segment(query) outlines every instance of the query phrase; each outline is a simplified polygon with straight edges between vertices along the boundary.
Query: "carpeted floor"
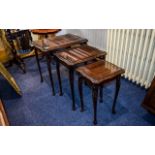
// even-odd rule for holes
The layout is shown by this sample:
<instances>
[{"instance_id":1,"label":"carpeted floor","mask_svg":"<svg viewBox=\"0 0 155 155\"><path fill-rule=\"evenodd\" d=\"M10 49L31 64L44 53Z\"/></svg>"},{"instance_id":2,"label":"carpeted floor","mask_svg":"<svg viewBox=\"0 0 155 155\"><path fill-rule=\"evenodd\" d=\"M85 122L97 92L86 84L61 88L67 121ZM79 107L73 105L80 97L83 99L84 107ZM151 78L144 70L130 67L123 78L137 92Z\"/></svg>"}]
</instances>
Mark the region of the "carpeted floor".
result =
<instances>
[{"instance_id":1,"label":"carpeted floor","mask_svg":"<svg viewBox=\"0 0 155 155\"><path fill-rule=\"evenodd\" d=\"M22 126L37 126L35 125L44 126L59 126L88 126L93 125L92 122L93 115L92 108L91 90L85 86L84 91L84 98L86 109L86 111L82 113L80 112L79 103L79 97L77 89L77 77L75 81L76 102L77 110L72 112L71 107L71 102L69 84L67 70L62 67L61 71L63 79L63 89L64 95L60 97L58 94L58 87L57 78L55 70L55 66L53 64L53 72L55 84L57 95L52 97L51 93L51 89L47 70L45 61L41 63L43 69L44 81L43 83L40 83L40 79L35 59L34 58L26 60L27 68L27 72L28 73L24 74L15 66L8 68L13 75L20 86L23 92L23 96L19 97L2 77L0 77L0 93L4 101L7 114L11 125ZM117 112L115 115L111 114L111 109L114 93L114 83L112 82L106 85L105 86L103 92L104 99L103 103L98 103L98 125L106 125L110 126L114 125L141 126L155 125L155 116L149 113L141 107L141 103L146 93L145 90L135 85L124 79L122 79L121 87L119 96L117 102L117 107L116 105Z\"/></svg>"}]
</instances>

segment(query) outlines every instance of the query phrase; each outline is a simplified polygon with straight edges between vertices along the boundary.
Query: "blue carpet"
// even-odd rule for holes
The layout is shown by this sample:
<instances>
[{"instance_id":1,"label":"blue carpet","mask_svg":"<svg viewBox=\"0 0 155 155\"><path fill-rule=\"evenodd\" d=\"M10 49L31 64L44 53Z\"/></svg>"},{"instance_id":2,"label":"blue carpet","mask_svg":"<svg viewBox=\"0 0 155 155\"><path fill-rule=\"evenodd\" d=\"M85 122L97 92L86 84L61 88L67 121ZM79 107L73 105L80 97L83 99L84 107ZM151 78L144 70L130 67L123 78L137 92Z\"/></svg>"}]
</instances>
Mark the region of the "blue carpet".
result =
<instances>
[{"instance_id":1,"label":"blue carpet","mask_svg":"<svg viewBox=\"0 0 155 155\"><path fill-rule=\"evenodd\" d=\"M45 61L41 63L43 71L44 78L44 82L40 84L40 78L35 60L34 58L26 60L27 68L27 72L28 73L24 74L15 66L8 68L13 75L20 86L23 92L23 96L19 97L2 77L0 77L0 93L4 101L5 107L9 120L10 124L16 126L37 126L35 125L43 126L41 125L48 126L52 125L57 126L89 126L93 125L92 122L93 114L92 107L91 92L88 87L84 87L84 99L85 103L86 111L82 113L80 111L79 100L79 96L77 88L77 75L75 81L76 103L77 110L72 112L71 107L71 102L69 84L68 78L68 74L67 70L63 67L61 67L61 72L63 79L63 89L64 95L60 97L58 94L58 86L56 73L54 64L52 65L56 91L57 92L56 96L52 96L50 84L47 70ZM111 112L111 108L114 94L114 83L112 82L106 85L103 90L103 94L104 98L103 103L98 103L98 125L117 126L121 125L126 126L140 126L155 125L155 116L150 114L146 110L141 107L141 103L146 93L145 90L135 85L124 79L121 79L121 87L116 108L117 112L114 116Z\"/></svg>"}]
</instances>

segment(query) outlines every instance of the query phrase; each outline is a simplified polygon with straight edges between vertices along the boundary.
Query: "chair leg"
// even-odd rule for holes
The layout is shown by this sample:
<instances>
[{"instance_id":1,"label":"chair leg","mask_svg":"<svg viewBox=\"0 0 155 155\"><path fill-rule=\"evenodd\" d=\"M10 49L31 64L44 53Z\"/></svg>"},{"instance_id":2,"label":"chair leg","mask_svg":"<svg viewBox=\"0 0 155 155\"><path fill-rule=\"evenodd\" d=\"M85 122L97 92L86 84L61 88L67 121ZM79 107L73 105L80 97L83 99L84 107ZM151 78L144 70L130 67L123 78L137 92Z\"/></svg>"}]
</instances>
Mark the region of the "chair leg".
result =
<instances>
[{"instance_id":1,"label":"chair leg","mask_svg":"<svg viewBox=\"0 0 155 155\"><path fill-rule=\"evenodd\" d=\"M41 82L43 82L43 78L41 68L39 59L38 54L38 53L35 48L35 53L36 61L38 66L40 77Z\"/></svg>"},{"instance_id":2,"label":"chair leg","mask_svg":"<svg viewBox=\"0 0 155 155\"><path fill-rule=\"evenodd\" d=\"M78 85L80 97L81 111L82 113L84 111L84 107L83 98L83 80L81 76L79 76L78 83Z\"/></svg>"},{"instance_id":3,"label":"chair leg","mask_svg":"<svg viewBox=\"0 0 155 155\"><path fill-rule=\"evenodd\" d=\"M100 103L104 102L103 101L103 86L101 86L100 89Z\"/></svg>"},{"instance_id":4,"label":"chair leg","mask_svg":"<svg viewBox=\"0 0 155 155\"><path fill-rule=\"evenodd\" d=\"M97 123L97 106L98 92L98 87L97 86L93 86L92 91L93 104L94 112L94 119L93 122L95 126Z\"/></svg>"},{"instance_id":5,"label":"chair leg","mask_svg":"<svg viewBox=\"0 0 155 155\"><path fill-rule=\"evenodd\" d=\"M75 103L74 88L74 71L71 67L71 69L69 69L69 79L71 92L72 102L72 109L73 111L76 110Z\"/></svg>"},{"instance_id":6,"label":"chair leg","mask_svg":"<svg viewBox=\"0 0 155 155\"><path fill-rule=\"evenodd\" d=\"M25 75L26 72L26 66L24 60L19 57L16 57L14 61L15 64L22 70Z\"/></svg>"},{"instance_id":7,"label":"chair leg","mask_svg":"<svg viewBox=\"0 0 155 155\"><path fill-rule=\"evenodd\" d=\"M62 89L62 85L60 71L60 66L59 61L60 60L56 59L56 67L58 79L59 85L59 95L62 96L63 94Z\"/></svg>"},{"instance_id":8,"label":"chair leg","mask_svg":"<svg viewBox=\"0 0 155 155\"><path fill-rule=\"evenodd\" d=\"M121 76L117 77L116 82L116 87L114 99L112 109L112 113L115 114L116 113L115 109L117 98L119 93L120 87L120 77Z\"/></svg>"},{"instance_id":9,"label":"chair leg","mask_svg":"<svg viewBox=\"0 0 155 155\"><path fill-rule=\"evenodd\" d=\"M53 78L51 69L50 58L49 54L46 54L46 58L48 70L51 84L52 89L52 93L54 97L55 96L55 92Z\"/></svg>"}]
</instances>

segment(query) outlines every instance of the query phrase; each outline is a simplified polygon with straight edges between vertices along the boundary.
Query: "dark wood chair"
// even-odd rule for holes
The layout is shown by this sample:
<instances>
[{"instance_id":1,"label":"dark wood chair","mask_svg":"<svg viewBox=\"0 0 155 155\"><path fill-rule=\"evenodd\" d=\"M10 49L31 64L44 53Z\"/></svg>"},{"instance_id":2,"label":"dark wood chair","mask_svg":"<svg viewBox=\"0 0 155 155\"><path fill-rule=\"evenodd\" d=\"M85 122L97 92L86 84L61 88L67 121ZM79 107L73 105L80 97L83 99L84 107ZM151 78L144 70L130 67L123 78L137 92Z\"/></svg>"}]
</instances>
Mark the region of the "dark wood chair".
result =
<instances>
[{"instance_id":1,"label":"dark wood chair","mask_svg":"<svg viewBox=\"0 0 155 155\"><path fill-rule=\"evenodd\" d=\"M6 38L9 44L10 44L11 50L13 57L12 61L11 59L11 64L15 63L25 74L26 72L26 67L24 62L24 58L27 58L31 56L35 56L33 55L29 55L25 56L24 53L28 53L32 52L33 48L31 44L32 40L31 34L29 30L17 30L14 32L13 32L9 29L7 29L5 30L6 34Z\"/></svg>"},{"instance_id":2,"label":"dark wood chair","mask_svg":"<svg viewBox=\"0 0 155 155\"><path fill-rule=\"evenodd\" d=\"M81 111L84 111L83 92L82 88L83 82L86 82L88 86L92 89L92 94L94 113L94 118L93 122L95 126L97 123L97 105L98 95L99 87L101 90L101 94L103 85L104 84L112 80L116 80L116 88L114 100L112 108L112 113L115 113L115 108L116 102L120 87L120 78L122 73L123 75L124 71L124 70L106 61L100 60L99 61L77 68L77 70L76 70L79 75L78 83L79 87L79 91L81 104ZM101 96L102 98L102 95Z\"/></svg>"}]
</instances>

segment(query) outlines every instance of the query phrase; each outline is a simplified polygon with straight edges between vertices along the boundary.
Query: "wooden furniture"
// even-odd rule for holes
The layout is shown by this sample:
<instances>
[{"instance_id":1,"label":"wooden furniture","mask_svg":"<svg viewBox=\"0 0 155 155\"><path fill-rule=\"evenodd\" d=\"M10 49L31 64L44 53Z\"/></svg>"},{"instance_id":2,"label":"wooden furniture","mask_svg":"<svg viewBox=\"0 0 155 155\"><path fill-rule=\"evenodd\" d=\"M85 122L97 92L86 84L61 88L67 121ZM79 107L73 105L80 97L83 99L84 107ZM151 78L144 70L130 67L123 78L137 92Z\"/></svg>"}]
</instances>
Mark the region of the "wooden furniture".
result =
<instances>
[{"instance_id":1,"label":"wooden furniture","mask_svg":"<svg viewBox=\"0 0 155 155\"><path fill-rule=\"evenodd\" d=\"M26 67L23 59L26 58L33 56L34 56L33 49L33 47L31 45L32 39L31 34L29 30L19 30L15 32L11 32L11 30L10 29L6 29L6 37L8 42L9 42L11 48L12 56L13 54L13 58L11 62L11 63L15 63L25 74L26 70Z\"/></svg>"},{"instance_id":2,"label":"wooden furniture","mask_svg":"<svg viewBox=\"0 0 155 155\"><path fill-rule=\"evenodd\" d=\"M39 35L39 39L48 38L50 35L55 36L55 34L59 32L61 30L59 29L33 29L30 31L34 34L35 34Z\"/></svg>"},{"instance_id":3,"label":"wooden furniture","mask_svg":"<svg viewBox=\"0 0 155 155\"><path fill-rule=\"evenodd\" d=\"M149 88L147 93L142 104L143 107L152 113L155 114L155 76L151 84L150 88Z\"/></svg>"},{"instance_id":4,"label":"wooden furniture","mask_svg":"<svg viewBox=\"0 0 155 155\"><path fill-rule=\"evenodd\" d=\"M22 96L22 92L20 88L14 78L8 71L2 63L0 61L0 75L1 75L6 79L4 80L8 80L7 81L16 92L18 95Z\"/></svg>"},{"instance_id":5,"label":"wooden furniture","mask_svg":"<svg viewBox=\"0 0 155 155\"><path fill-rule=\"evenodd\" d=\"M0 98L0 126L8 126L9 124L6 114L4 109L2 100Z\"/></svg>"},{"instance_id":6,"label":"wooden furniture","mask_svg":"<svg viewBox=\"0 0 155 155\"><path fill-rule=\"evenodd\" d=\"M9 62L12 58L11 51L10 53L10 48L5 36L5 32L4 29L0 29L0 62L5 63Z\"/></svg>"},{"instance_id":7,"label":"wooden furniture","mask_svg":"<svg viewBox=\"0 0 155 155\"><path fill-rule=\"evenodd\" d=\"M83 95L82 88L83 81L84 81L88 84L87 85L91 87L92 91L92 95L94 112L94 118L93 122L95 126L97 123L97 105L98 95L98 91L99 87L101 89L100 91L102 92L102 85L112 80L116 80L116 88L114 100L112 108L112 113L115 113L115 108L117 97L119 92L120 84L120 78L122 73L123 75L124 71L124 70L106 61L100 60L99 61L77 68L77 70L76 70L79 75L78 83L79 87L79 91L81 104L81 111L84 111Z\"/></svg>"},{"instance_id":8,"label":"wooden furniture","mask_svg":"<svg viewBox=\"0 0 155 155\"><path fill-rule=\"evenodd\" d=\"M97 59L95 58L100 58L105 59L106 53L106 52L101 51L93 47L85 45L81 46L78 47L74 48L73 48L56 53L55 55L57 59L57 69L58 77L60 85L60 94L62 94L61 79L59 68L59 62L68 68L69 72L69 79L71 92L72 100L72 109L74 110L76 109L75 105L74 88L74 72L75 68L82 64L86 64L88 62Z\"/></svg>"},{"instance_id":9,"label":"wooden furniture","mask_svg":"<svg viewBox=\"0 0 155 155\"><path fill-rule=\"evenodd\" d=\"M65 48L69 48L78 44L85 44L87 43L87 39L82 38L78 36L70 34L65 34L67 35L56 36L58 37L52 38L44 39L36 41L33 42L34 48L35 46L35 51L36 59L40 75L41 81L42 82L43 82L43 78L40 63L40 61L38 57L38 52L41 52L42 55L45 55L46 59L47 65L48 70L51 84L52 88L52 94L55 95L55 92L53 78L51 70L51 63L50 65L51 59L51 55L52 57L54 53L61 50ZM61 91L60 84L59 86L59 87Z\"/></svg>"}]
</instances>

